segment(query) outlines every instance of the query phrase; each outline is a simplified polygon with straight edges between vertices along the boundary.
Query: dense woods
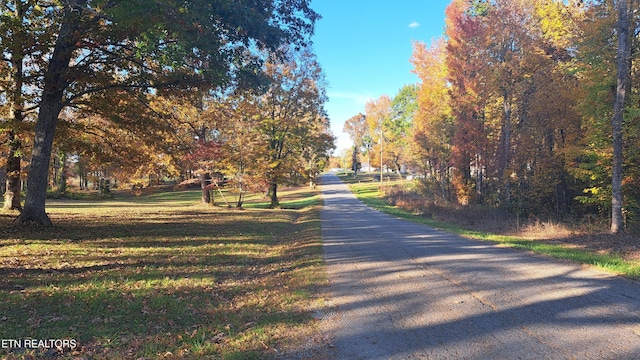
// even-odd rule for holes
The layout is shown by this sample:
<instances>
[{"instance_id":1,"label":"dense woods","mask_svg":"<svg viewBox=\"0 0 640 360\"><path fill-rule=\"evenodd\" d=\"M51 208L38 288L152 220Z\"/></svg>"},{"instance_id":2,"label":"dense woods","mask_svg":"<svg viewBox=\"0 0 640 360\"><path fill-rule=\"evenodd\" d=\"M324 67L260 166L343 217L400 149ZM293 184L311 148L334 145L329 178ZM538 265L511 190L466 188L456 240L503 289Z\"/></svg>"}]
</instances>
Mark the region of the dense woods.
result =
<instances>
[{"instance_id":1,"label":"dense woods","mask_svg":"<svg viewBox=\"0 0 640 360\"><path fill-rule=\"evenodd\" d=\"M318 14L310 9L308 0L259 0L238 7L234 1L211 2L199 0L177 2L160 0L120 1L86 0L43 1L9 0L0 4L0 109L5 209L21 210L18 221L52 225L45 212L46 192L65 193L68 180L78 177L80 188L94 187L106 192L113 186L141 187L167 180L200 179L205 203L210 189L220 181L229 182L240 195L248 190L270 191L273 206L277 205L277 185L307 180L316 176L333 144L324 110L325 94L322 71L308 47ZM22 206L21 192L26 186L26 197Z\"/></svg>"},{"instance_id":2,"label":"dense woods","mask_svg":"<svg viewBox=\"0 0 640 360\"><path fill-rule=\"evenodd\" d=\"M383 97L371 101L363 115L350 119L348 130L365 163L399 171L401 163L411 172L424 175L422 193L433 201L493 208L507 215L525 219L553 219L579 221L588 218L610 219L612 232L640 228L640 127L637 64L640 26L637 2L632 0L574 1L543 0L452 0L446 11L446 26L443 36L429 43L415 42L411 61L420 80L417 87L401 89L394 98ZM352 120L365 117L366 130L360 130ZM371 138L372 149L364 145L364 138Z\"/></svg>"}]
</instances>

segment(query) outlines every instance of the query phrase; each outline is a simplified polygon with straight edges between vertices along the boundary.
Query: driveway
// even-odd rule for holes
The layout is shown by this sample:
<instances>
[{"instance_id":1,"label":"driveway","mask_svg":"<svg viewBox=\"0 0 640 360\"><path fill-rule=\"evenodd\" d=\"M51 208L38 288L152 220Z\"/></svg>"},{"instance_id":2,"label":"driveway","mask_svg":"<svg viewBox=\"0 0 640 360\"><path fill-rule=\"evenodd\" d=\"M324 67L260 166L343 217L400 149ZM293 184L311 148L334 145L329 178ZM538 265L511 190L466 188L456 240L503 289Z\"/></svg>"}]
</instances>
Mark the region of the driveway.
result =
<instances>
[{"instance_id":1,"label":"driveway","mask_svg":"<svg viewBox=\"0 0 640 360\"><path fill-rule=\"evenodd\" d=\"M328 266L330 307L333 311L324 318L323 325L337 359L640 359L640 283L578 265L467 239L389 216L369 208L357 200L335 175L325 175L322 180L322 191L325 204L321 214L325 259Z\"/></svg>"}]
</instances>

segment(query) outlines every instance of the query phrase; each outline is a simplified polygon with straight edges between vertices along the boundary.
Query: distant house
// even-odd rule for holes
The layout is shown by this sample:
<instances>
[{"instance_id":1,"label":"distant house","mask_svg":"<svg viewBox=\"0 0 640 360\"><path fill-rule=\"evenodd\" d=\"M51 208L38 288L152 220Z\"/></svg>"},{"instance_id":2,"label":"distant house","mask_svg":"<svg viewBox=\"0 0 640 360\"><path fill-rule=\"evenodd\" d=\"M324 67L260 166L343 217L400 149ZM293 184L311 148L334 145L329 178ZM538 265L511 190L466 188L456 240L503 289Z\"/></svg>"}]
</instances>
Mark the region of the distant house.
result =
<instances>
[{"instance_id":1,"label":"distant house","mask_svg":"<svg viewBox=\"0 0 640 360\"><path fill-rule=\"evenodd\" d=\"M361 171L364 172L372 172L377 171L377 169L373 167L371 167L369 163L362 163L361 167Z\"/></svg>"}]
</instances>

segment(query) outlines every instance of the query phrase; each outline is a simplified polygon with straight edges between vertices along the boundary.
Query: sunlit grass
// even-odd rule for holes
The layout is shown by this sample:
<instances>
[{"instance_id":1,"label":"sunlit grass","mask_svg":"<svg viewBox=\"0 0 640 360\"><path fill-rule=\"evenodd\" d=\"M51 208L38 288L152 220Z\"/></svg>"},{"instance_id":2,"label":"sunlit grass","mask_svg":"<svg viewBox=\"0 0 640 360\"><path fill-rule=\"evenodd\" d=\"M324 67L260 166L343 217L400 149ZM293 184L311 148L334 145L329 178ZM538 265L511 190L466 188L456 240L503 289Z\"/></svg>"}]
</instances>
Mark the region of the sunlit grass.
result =
<instances>
[{"instance_id":1,"label":"sunlit grass","mask_svg":"<svg viewBox=\"0 0 640 360\"><path fill-rule=\"evenodd\" d=\"M304 194L309 190L300 188L294 190L290 189L286 192L287 196L280 196L280 208L287 209L300 209L312 206L318 206L322 204L322 201L319 194L310 197ZM243 206L247 208L256 208L265 209L270 206L270 201L265 198L261 199L253 198Z\"/></svg>"},{"instance_id":2,"label":"sunlit grass","mask_svg":"<svg viewBox=\"0 0 640 360\"><path fill-rule=\"evenodd\" d=\"M48 212L56 227L47 229L26 226L12 227L10 213L0 217L0 339L74 339L78 341L75 355L70 352L61 357L106 359L119 358L267 358L296 343L306 341L305 335L314 327L312 313L314 289L326 281L322 267L318 198L317 191L293 188L291 193L281 193L285 204L290 200L296 209L233 209L201 206L199 191L174 192L122 199L91 201L54 200L48 202ZM0 358L26 358L46 355L41 351L0 349Z\"/></svg>"},{"instance_id":3,"label":"sunlit grass","mask_svg":"<svg viewBox=\"0 0 640 360\"><path fill-rule=\"evenodd\" d=\"M520 237L489 233L467 228L435 219L415 215L410 212L389 204L384 199L384 195L380 188L380 184L369 180L365 177L363 181L354 180L351 176L342 177L343 181L350 183L350 188L357 198L369 206L394 216L420 223L442 230L474 239L494 242L504 246L516 248L550 256L555 258L568 260L578 263L592 265L605 270L633 278L640 278L640 262L626 260L614 254L604 254L596 253L579 248L561 244L554 244ZM390 182L390 185L399 185L402 181Z\"/></svg>"}]
</instances>

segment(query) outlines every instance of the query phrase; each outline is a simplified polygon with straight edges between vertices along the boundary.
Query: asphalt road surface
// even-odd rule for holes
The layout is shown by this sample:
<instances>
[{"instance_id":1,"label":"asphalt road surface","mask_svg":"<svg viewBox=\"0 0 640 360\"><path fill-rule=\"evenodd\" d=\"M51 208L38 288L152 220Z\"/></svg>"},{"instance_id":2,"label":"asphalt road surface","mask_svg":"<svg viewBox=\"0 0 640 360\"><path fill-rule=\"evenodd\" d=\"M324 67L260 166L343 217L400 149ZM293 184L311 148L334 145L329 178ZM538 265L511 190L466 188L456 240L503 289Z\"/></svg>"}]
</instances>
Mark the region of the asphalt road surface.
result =
<instances>
[{"instance_id":1,"label":"asphalt road surface","mask_svg":"<svg viewBox=\"0 0 640 360\"><path fill-rule=\"evenodd\" d=\"M325 256L328 267L330 311L323 322L335 359L640 359L640 283L585 267L463 238L389 216L368 208L356 199L336 176L327 175L322 178L322 191L325 203L321 216Z\"/></svg>"}]
</instances>

